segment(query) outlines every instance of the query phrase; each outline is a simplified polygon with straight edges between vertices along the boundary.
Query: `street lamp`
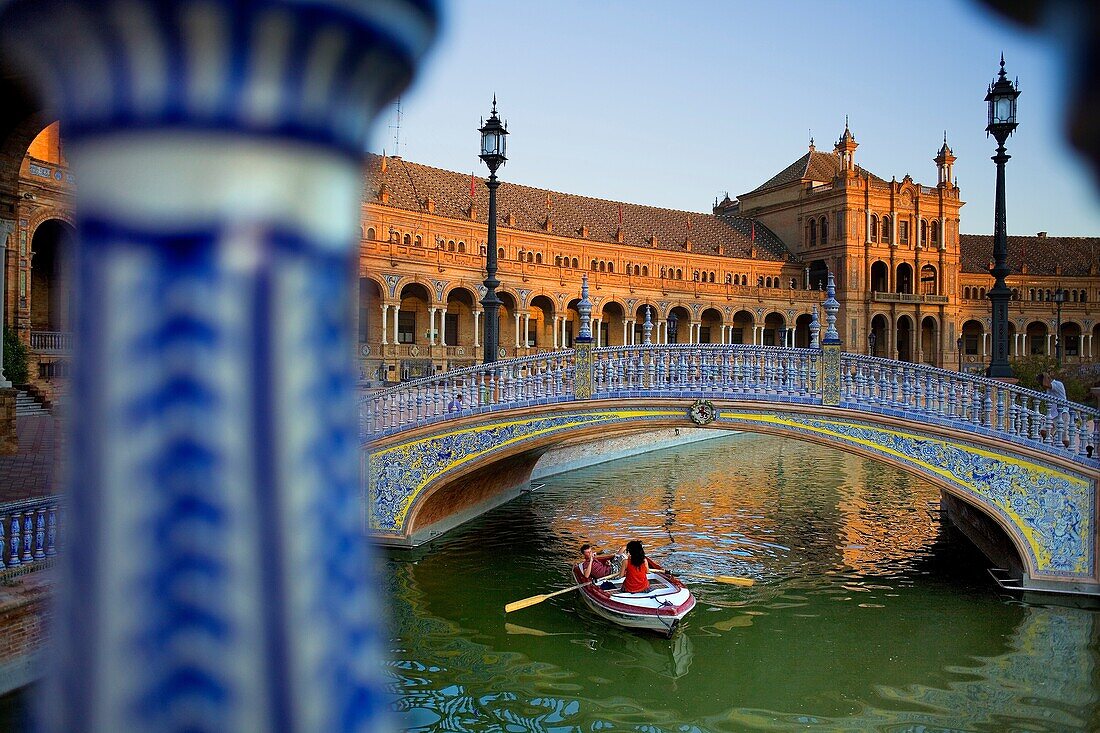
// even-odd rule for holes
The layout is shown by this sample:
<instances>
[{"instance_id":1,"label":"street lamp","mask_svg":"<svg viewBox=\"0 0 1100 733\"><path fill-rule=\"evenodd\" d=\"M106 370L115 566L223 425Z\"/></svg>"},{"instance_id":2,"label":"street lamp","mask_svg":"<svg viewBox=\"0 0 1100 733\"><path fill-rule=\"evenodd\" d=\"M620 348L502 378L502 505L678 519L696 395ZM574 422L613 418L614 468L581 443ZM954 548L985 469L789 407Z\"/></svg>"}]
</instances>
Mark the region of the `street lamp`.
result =
<instances>
[{"instance_id":1,"label":"street lamp","mask_svg":"<svg viewBox=\"0 0 1100 733\"><path fill-rule=\"evenodd\" d=\"M677 336L678 318L674 313L670 313L667 320L667 342L671 344L677 343Z\"/></svg>"},{"instance_id":2,"label":"street lamp","mask_svg":"<svg viewBox=\"0 0 1100 733\"><path fill-rule=\"evenodd\" d=\"M1059 287L1053 294L1053 299L1056 304L1056 310L1057 314L1055 339L1056 359L1057 366L1060 370L1062 364L1061 315L1062 304L1065 302L1066 295L1065 290Z\"/></svg>"},{"instance_id":3,"label":"street lamp","mask_svg":"<svg viewBox=\"0 0 1100 733\"><path fill-rule=\"evenodd\" d=\"M497 360L499 332L499 310L501 303L496 293L496 289L501 283L496 277L497 269L497 238L496 193L499 183L496 174L497 169L506 162L506 138L508 131L497 115L495 93L489 121L483 121L479 131L481 135L481 151L479 155L490 170L490 176L486 183L489 193L488 218L488 236L486 248L486 277L484 284L486 292L481 302L484 312L484 363L491 363Z\"/></svg>"},{"instance_id":4,"label":"street lamp","mask_svg":"<svg viewBox=\"0 0 1100 733\"><path fill-rule=\"evenodd\" d=\"M876 333L871 329L868 334L868 350L870 356L875 356Z\"/></svg>"},{"instance_id":5,"label":"street lamp","mask_svg":"<svg viewBox=\"0 0 1100 733\"><path fill-rule=\"evenodd\" d=\"M956 341L957 351L958 367L957 371L962 372L962 364L963 350L964 340L962 336L959 336Z\"/></svg>"},{"instance_id":6,"label":"street lamp","mask_svg":"<svg viewBox=\"0 0 1100 733\"><path fill-rule=\"evenodd\" d=\"M1005 203L1005 164L1011 157L1006 154L1004 144L1016 127L1016 101L1020 92L1006 76L1002 53L998 77L990 86L985 100L988 104L988 114L987 135L992 134L998 142L997 154L991 158L997 167L995 210L995 222L993 240L994 266L990 273L995 277L995 285L986 295L991 300L992 318L992 354L987 375L996 378L1011 378L1013 374L1008 358L1008 309L1011 291L1007 286L1005 279L1009 271L1007 264L1007 241Z\"/></svg>"}]
</instances>

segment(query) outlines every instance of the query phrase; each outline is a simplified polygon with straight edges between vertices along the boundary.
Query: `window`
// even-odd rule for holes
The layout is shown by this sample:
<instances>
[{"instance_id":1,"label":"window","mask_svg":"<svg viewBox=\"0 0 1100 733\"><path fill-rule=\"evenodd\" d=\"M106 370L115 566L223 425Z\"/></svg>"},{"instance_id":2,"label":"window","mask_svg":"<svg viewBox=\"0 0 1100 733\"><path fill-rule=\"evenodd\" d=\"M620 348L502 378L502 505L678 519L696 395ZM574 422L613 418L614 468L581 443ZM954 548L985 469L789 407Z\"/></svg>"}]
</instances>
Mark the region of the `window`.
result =
<instances>
[{"instance_id":1,"label":"window","mask_svg":"<svg viewBox=\"0 0 1100 733\"><path fill-rule=\"evenodd\" d=\"M876 215L872 215L870 218L869 241L873 242L877 242L878 238L878 218Z\"/></svg>"},{"instance_id":2,"label":"window","mask_svg":"<svg viewBox=\"0 0 1100 733\"><path fill-rule=\"evenodd\" d=\"M543 262L542 254L540 253L536 253L535 259L535 263L538 264L542 264Z\"/></svg>"},{"instance_id":3,"label":"window","mask_svg":"<svg viewBox=\"0 0 1100 733\"><path fill-rule=\"evenodd\" d=\"M498 248L498 259L502 259L501 260L505 259L505 250L502 246L501 248Z\"/></svg>"},{"instance_id":4,"label":"window","mask_svg":"<svg viewBox=\"0 0 1100 733\"><path fill-rule=\"evenodd\" d=\"M455 252L456 250L456 244L454 240L450 240L447 244L447 250L450 252Z\"/></svg>"},{"instance_id":5,"label":"window","mask_svg":"<svg viewBox=\"0 0 1100 733\"><path fill-rule=\"evenodd\" d=\"M407 311L401 310L398 316L398 327L397 342L400 344L410 344L415 343L415 313L411 311Z\"/></svg>"},{"instance_id":6,"label":"window","mask_svg":"<svg viewBox=\"0 0 1100 733\"><path fill-rule=\"evenodd\" d=\"M577 269L579 268L579 262L577 258L573 258L572 261L572 268Z\"/></svg>"},{"instance_id":7,"label":"window","mask_svg":"<svg viewBox=\"0 0 1100 733\"><path fill-rule=\"evenodd\" d=\"M817 241L817 224L815 219L811 219L809 223L808 240L809 246L815 246Z\"/></svg>"},{"instance_id":8,"label":"window","mask_svg":"<svg viewBox=\"0 0 1100 733\"><path fill-rule=\"evenodd\" d=\"M403 235L403 237L402 241L404 245L411 245L411 235L407 233Z\"/></svg>"},{"instance_id":9,"label":"window","mask_svg":"<svg viewBox=\"0 0 1100 733\"><path fill-rule=\"evenodd\" d=\"M971 291L969 287L965 287L964 290L963 295L963 299L966 300L970 300L971 298Z\"/></svg>"},{"instance_id":10,"label":"window","mask_svg":"<svg viewBox=\"0 0 1100 733\"><path fill-rule=\"evenodd\" d=\"M602 272L606 272L606 263L602 261L600 261L599 266L599 271Z\"/></svg>"},{"instance_id":11,"label":"window","mask_svg":"<svg viewBox=\"0 0 1100 733\"><path fill-rule=\"evenodd\" d=\"M937 274L935 268L930 265L923 265L920 272L921 288L921 294L926 295L933 295L937 294Z\"/></svg>"},{"instance_id":12,"label":"window","mask_svg":"<svg viewBox=\"0 0 1100 733\"><path fill-rule=\"evenodd\" d=\"M642 276L644 277L649 277L648 266L643 266L642 269Z\"/></svg>"},{"instance_id":13,"label":"window","mask_svg":"<svg viewBox=\"0 0 1100 733\"><path fill-rule=\"evenodd\" d=\"M555 266L559 266L559 268L562 264L562 260L561 256L556 256L555 259Z\"/></svg>"},{"instance_id":14,"label":"window","mask_svg":"<svg viewBox=\"0 0 1100 733\"><path fill-rule=\"evenodd\" d=\"M846 221L844 212L835 212L835 237L838 239L842 239L846 234Z\"/></svg>"},{"instance_id":15,"label":"window","mask_svg":"<svg viewBox=\"0 0 1100 733\"><path fill-rule=\"evenodd\" d=\"M884 215L881 219L881 241L884 243L890 243L891 239L891 224L890 217Z\"/></svg>"},{"instance_id":16,"label":"window","mask_svg":"<svg viewBox=\"0 0 1100 733\"><path fill-rule=\"evenodd\" d=\"M930 242L933 244L939 244L939 222L936 220L932 220L930 227Z\"/></svg>"},{"instance_id":17,"label":"window","mask_svg":"<svg viewBox=\"0 0 1100 733\"><path fill-rule=\"evenodd\" d=\"M1079 335L1075 334L1065 334L1063 331L1063 345L1064 353L1068 356L1079 356Z\"/></svg>"},{"instance_id":18,"label":"window","mask_svg":"<svg viewBox=\"0 0 1100 733\"><path fill-rule=\"evenodd\" d=\"M906 245L909 241L909 221L899 221L898 224L899 229L898 236L899 244Z\"/></svg>"},{"instance_id":19,"label":"window","mask_svg":"<svg viewBox=\"0 0 1100 733\"><path fill-rule=\"evenodd\" d=\"M725 277L725 284L730 285L728 284L732 284L732 274L728 273L727 273Z\"/></svg>"},{"instance_id":20,"label":"window","mask_svg":"<svg viewBox=\"0 0 1100 733\"><path fill-rule=\"evenodd\" d=\"M609 261L608 266L608 272L610 273L614 273L614 263Z\"/></svg>"},{"instance_id":21,"label":"window","mask_svg":"<svg viewBox=\"0 0 1100 733\"><path fill-rule=\"evenodd\" d=\"M827 218L823 216L820 220L820 238L822 246L828 244L828 235L829 229L828 222Z\"/></svg>"},{"instance_id":22,"label":"window","mask_svg":"<svg viewBox=\"0 0 1100 733\"><path fill-rule=\"evenodd\" d=\"M534 264L534 253L530 252L528 252L526 258L528 263Z\"/></svg>"},{"instance_id":23,"label":"window","mask_svg":"<svg viewBox=\"0 0 1100 733\"><path fill-rule=\"evenodd\" d=\"M700 280L700 272L696 269L693 274L693 280L697 282Z\"/></svg>"},{"instance_id":24,"label":"window","mask_svg":"<svg viewBox=\"0 0 1100 733\"><path fill-rule=\"evenodd\" d=\"M660 277L663 279L667 277L667 269L668 268L662 267L660 273Z\"/></svg>"},{"instance_id":25,"label":"window","mask_svg":"<svg viewBox=\"0 0 1100 733\"><path fill-rule=\"evenodd\" d=\"M367 229L366 239L374 241L376 238L376 230L372 227Z\"/></svg>"},{"instance_id":26,"label":"window","mask_svg":"<svg viewBox=\"0 0 1100 733\"><path fill-rule=\"evenodd\" d=\"M922 219L920 223L920 236L918 244L923 244L928 242L928 222Z\"/></svg>"},{"instance_id":27,"label":"window","mask_svg":"<svg viewBox=\"0 0 1100 733\"><path fill-rule=\"evenodd\" d=\"M461 253L465 253L466 251L466 247L465 242L462 241L458 242L458 252Z\"/></svg>"},{"instance_id":28,"label":"window","mask_svg":"<svg viewBox=\"0 0 1100 733\"><path fill-rule=\"evenodd\" d=\"M714 284L716 275L714 271L709 272L709 282Z\"/></svg>"},{"instance_id":29,"label":"window","mask_svg":"<svg viewBox=\"0 0 1100 733\"><path fill-rule=\"evenodd\" d=\"M978 355L978 348L979 334L966 334L964 337L964 351L966 355Z\"/></svg>"},{"instance_id":30,"label":"window","mask_svg":"<svg viewBox=\"0 0 1100 733\"><path fill-rule=\"evenodd\" d=\"M682 269L678 268L677 267L676 274L676 279L679 280L683 280L683 274Z\"/></svg>"},{"instance_id":31,"label":"window","mask_svg":"<svg viewBox=\"0 0 1100 733\"><path fill-rule=\"evenodd\" d=\"M594 259L591 262L591 270L594 272L598 271L598 261Z\"/></svg>"}]
</instances>

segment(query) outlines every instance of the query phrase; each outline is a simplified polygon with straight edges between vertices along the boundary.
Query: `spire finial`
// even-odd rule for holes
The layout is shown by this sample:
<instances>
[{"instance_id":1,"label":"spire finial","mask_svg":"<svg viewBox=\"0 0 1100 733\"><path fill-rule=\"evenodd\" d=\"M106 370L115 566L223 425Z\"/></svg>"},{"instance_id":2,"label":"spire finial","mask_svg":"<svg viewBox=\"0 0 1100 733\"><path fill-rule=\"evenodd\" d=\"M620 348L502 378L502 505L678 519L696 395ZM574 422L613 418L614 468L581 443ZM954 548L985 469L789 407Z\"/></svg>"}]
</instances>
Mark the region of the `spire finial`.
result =
<instances>
[{"instance_id":1,"label":"spire finial","mask_svg":"<svg viewBox=\"0 0 1100 733\"><path fill-rule=\"evenodd\" d=\"M847 113L845 116L845 132L849 131L849 116Z\"/></svg>"},{"instance_id":2,"label":"spire finial","mask_svg":"<svg viewBox=\"0 0 1100 733\"><path fill-rule=\"evenodd\" d=\"M492 108L491 112L495 115L497 111L496 106L497 108L497 101L495 92L494 91L492 104Z\"/></svg>"},{"instance_id":3,"label":"spire finial","mask_svg":"<svg viewBox=\"0 0 1100 733\"><path fill-rule=\"evenodd\" d=\"M947 135L946 130L944 130L943 137L943 144L946 145L947 143Z\"/></svg>"},{"instance_id":4,"label":"spire finial","mask_svg":"<svg viewBox=\"0 0 1100 733\"><path fill-rule=\"evenodd\" d=\"M1000 61L1000 69L998 75L1000 79L1006 79L1005 63L1003 51L1002 50Z\"/></svg>"}]
</instances>

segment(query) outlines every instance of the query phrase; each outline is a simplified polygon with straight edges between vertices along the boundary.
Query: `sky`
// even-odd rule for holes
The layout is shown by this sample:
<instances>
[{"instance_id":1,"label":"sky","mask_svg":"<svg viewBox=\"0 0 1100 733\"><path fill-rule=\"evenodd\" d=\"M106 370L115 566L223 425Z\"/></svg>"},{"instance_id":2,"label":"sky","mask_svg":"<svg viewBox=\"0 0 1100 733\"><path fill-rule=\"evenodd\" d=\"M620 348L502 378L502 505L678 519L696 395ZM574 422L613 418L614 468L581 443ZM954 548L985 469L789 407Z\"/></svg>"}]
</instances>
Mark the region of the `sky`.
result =
<instances>
[{"instance_id":1,"label":"sky","mask_svg":"<svg viewBox=\"0 0 1100 733\"><path fill-rule=\"evenodd\" d=\"M509 130L508 161L498 174L503 180L553 190L688 211L709 212L716 198L748 192L805 154L811 134L819 151L830 152L844 129L845 115L859 145L855 162L887 180L908 174L927 186L938 182L934 159L946 131L963 200L962 232L992 234L995 180L994 139L986 137L986 90L998 70L1002 50L1010 77L1019 77L1018 128L1007 144L1007 222L1009 234L1100 236L1100 191L1063 136L1063 58L1050 38L1020 29L972 2L939 0L916 3L775 1L678 2L453 0L445 3L442 34L414 85L400 100L400 126L395 104L382 111L371 148L444 169L488 175L478 156L480 118L488 116L494 92Z\"/></svg>"}]
</instances>

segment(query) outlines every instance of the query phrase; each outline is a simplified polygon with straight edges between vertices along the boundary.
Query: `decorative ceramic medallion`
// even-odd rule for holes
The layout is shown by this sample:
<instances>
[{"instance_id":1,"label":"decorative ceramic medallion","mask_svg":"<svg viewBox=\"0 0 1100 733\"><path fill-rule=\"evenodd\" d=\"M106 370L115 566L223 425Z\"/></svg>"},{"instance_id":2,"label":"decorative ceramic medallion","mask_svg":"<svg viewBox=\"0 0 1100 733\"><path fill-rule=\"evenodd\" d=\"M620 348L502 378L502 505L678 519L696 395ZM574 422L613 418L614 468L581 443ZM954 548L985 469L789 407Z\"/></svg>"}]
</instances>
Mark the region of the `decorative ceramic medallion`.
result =
<instances>
[{"instance_id":1,"label":"decorative ceramic medallion","mask_svg":"<svg viewBox=\"0 0 1100 733\"><path fill-rule=\"evenodd\" d=\"M698 399L693 403L688 412L689 416L693 423L701 426L713 422L716 416L716 411L711 401L703 399Z\"/></svg>"}]
</instances>

